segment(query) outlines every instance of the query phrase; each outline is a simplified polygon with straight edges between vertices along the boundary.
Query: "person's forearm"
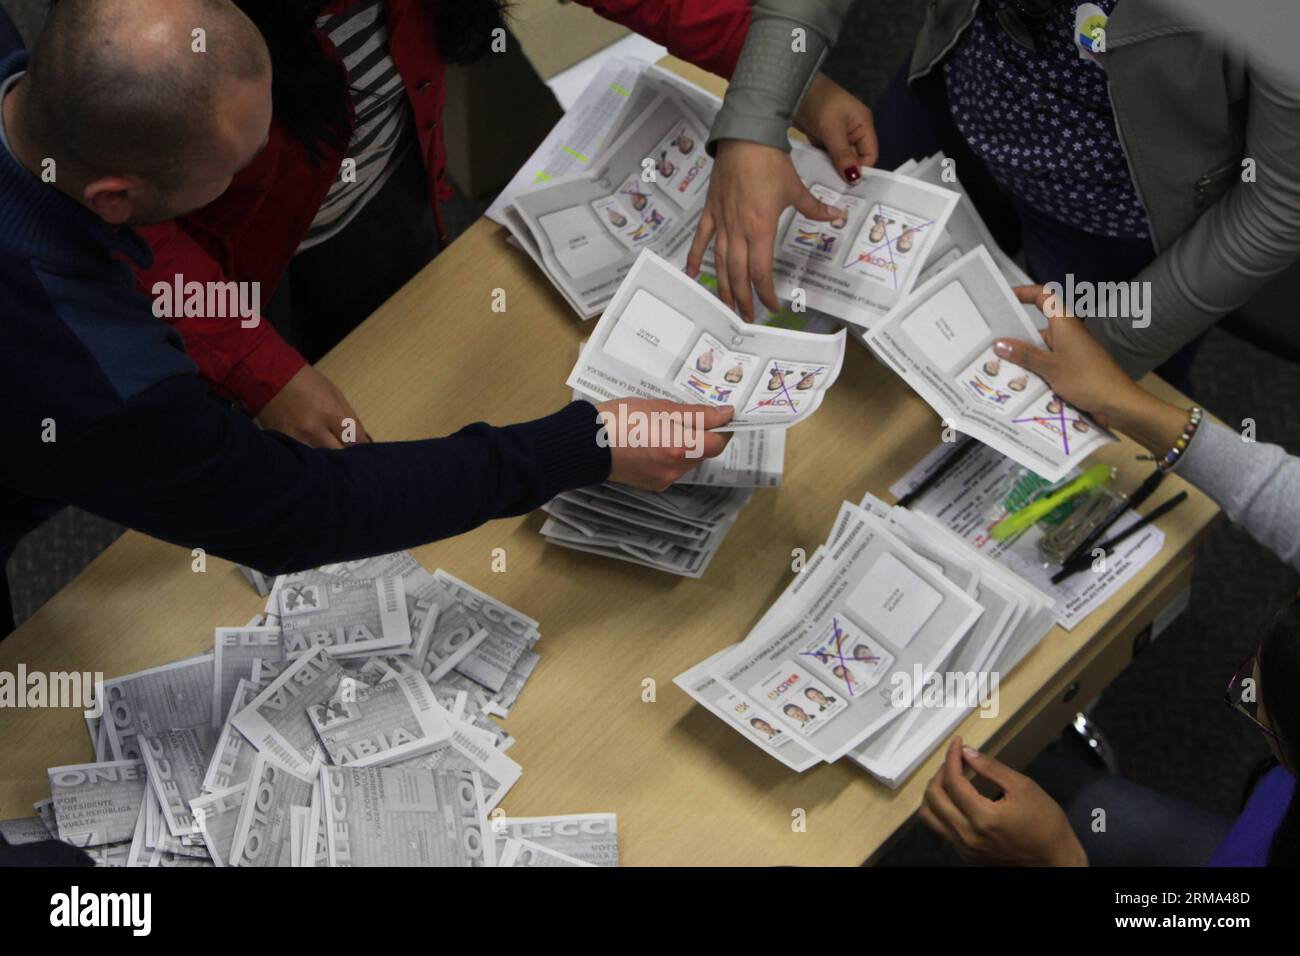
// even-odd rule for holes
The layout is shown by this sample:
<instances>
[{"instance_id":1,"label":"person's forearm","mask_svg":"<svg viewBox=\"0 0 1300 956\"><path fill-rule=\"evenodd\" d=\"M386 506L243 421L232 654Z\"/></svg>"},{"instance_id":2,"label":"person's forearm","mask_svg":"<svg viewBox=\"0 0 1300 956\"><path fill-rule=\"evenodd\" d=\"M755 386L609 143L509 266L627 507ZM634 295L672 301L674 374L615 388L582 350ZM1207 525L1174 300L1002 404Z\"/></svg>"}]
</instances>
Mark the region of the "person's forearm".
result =
<instances>
[{"instance_id":1,"label":"person's forearm","mask_svg":"<svg viewBox=\"0 0 1300 956\"><path fill-rule=\"evenodd\" d=\"M841 22L852 5L852 0L764 0L756 5L746 41L724 101L710 134L709 149L715 151L718 140L738 139L789 150L787 131L801 100L831 45L836 41Z\"/></svg>"},{"instance_id":2,"label":"person's forearm","mask_svg":"<svg viewBox=\"0 0 1300 956\"><path fill-rule=\"evenodd\" d=\"M1276 445L1244 440L1242 435L1220 424L1205 420L1175 468L1176 473L1202 490L1221 506L1231 521L1290 565L1300 570L1300 460Z\"/></svg>"},{"instance_id":3,"label":"person's forearm","mask_svg":"<svg viewBox=\"0 0 1300 956\"><path fill-rule=\"evenodd\" d=\"M611 466L610 449L599 445L596 409L587 402L575 402L556 414L531 422L498 429L480 423L438 440L368 444L334 452L310 448L281 435L262 431L246 419L207 400L196 376L157 385L130 407L84 435L35 448L20 469L0 468L0 480L25 492L70 504L186 548L194 548L274 574L414 547L464 532L494 518L528 512L560 492L606 480Z\"/></svg>"},{"instance_id":4,"label":"person's forearm","mask_svg":"<svg viewBox=\"0 0 1300 956\"><path fill-rule=\"evenodd\" d=\"M1172 470L1212 498L1227 514L1231 521L1294 567L1300 568L1300 461L1278 446L1245 441L1240 434L1205 418ZM1159 458L1169 451L1182 435L1188 423L1189 410L1170 404L1135 386L1132 391L1121 394L1105 412L1108 424L1139 442Z\"/></svg>"}]
</instances>

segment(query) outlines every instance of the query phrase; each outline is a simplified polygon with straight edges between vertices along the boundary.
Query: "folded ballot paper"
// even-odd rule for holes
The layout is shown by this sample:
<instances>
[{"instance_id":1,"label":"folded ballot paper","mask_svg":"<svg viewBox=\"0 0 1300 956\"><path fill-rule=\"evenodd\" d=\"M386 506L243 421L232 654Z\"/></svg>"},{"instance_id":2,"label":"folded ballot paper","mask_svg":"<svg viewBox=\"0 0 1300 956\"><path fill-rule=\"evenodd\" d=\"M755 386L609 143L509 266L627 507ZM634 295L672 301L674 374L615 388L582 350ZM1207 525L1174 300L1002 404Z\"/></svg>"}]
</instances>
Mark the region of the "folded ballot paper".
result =
<instances>
[{"instance_id":1,"label":"folded ballot paper","mask_svg":"<svg viewBox=\"0 0 1300 956\"><path fill-rule=\"evenodd\" d=\"M779 220L773 267L778 297L789 300L801 293L807 306L859 327L869 327L905 298L917 280L922 266L944 235L944 229L961 196L948 188L897 173L865 168L858 182L848 187L824 152L796 143L790 152L796 169L813 194L822 202L842 210L843 217L827 222L809 219L790 206Z\"/></svg>"},{"instance_id":2,"label":"folded ballot paper","mask_svg":"<svg viewBox=\"0 0 1300 956\"><path fill-rule=\"evenodd\" d=\"M1042 378L996 355L992 344L1000 338L1017 338L1045 348L1042 337L1011 290L986 247L980 246L941 269L871 329L864 339L873 352L957 430L992 447L1051 481L1057 481L1101 446L1117 440L1087 416L1063 401Z\"/></svg>"},{"instance_id":3,"label":"folded ballot paper","mask_svg":"<svg viewBox=\"0 0 1300 956\"><path fill-rule=\"evenodd\" d=\"M588 163L584 170L512 193L506 222L517 242L538 262L570 304L584 319L599 315L641 251L649 248L683 268L706 199L713 161L706 152L708 126L717 107L710 104L708 119L699 116L678 91L655 73L637 84L620 115L626 122L617 138Z\"/></svg>"},{"instance_id":4,"label":"folded ballot paper","mask_svg":"<svg viewBox=\"0 0 1300 956\"><path fill-rule=\"evenodd\" d=\"M613 813L508 819L495 810L523 771L507 752L515 741L492 720L512 707L537 663L538 622L440 570L431 575L409 554L402 552L264 580L267 611L242 627L216 627L212 652L104 682L104 714L86 713L95 761L49 769L51 799L37 803L35 818L0 822L0 833L25 843L54 838L84 848L100 866L618 866L617 827Z\"/></svg>"},{"instance_id":5,"label":"folded ballot paper","mask_svg":"<svg viewBox=\"0 0 1300 956\"><path fill-rule=\"evenodd\" d=\"M733 431L789 427L811 416L840 373L845 347L844 331L828 335L746 324L702 286L684 275L678 268L648 250L641 253L601 317L566 382L572 389L596 401L634 397L734 407L734 417L722 430Z\"/></svg>"},{"instance_id":6,"label":"folded ballot paper","mask_svg":"<svg viewBox=\"0 0 1300 956\"><path fill-rule=\"evenodd\" d=\"M540 532L553 544L693 578L701 577L752 494L753 488L695 485L676 485L663 492L648 492L611 483L561 494L542 508L548 516Z\"/></svg>"},{"instance_id":7,"label":"folded ballot paper","mask_svg":"<svg viewBox=\"0 0 1300 956\"><path fill-rule=\"evenodd\" d=\"M741 643L721 650L674 679L679 687L755 745L797 772L847 756L889 787L897 787L972 711L995 709L998 682L1054 625L1050 598L969 547L937 523L902 509L890 509L868 494L861 505L843 504L828 539Z\"/></svg>"}]
</instances>

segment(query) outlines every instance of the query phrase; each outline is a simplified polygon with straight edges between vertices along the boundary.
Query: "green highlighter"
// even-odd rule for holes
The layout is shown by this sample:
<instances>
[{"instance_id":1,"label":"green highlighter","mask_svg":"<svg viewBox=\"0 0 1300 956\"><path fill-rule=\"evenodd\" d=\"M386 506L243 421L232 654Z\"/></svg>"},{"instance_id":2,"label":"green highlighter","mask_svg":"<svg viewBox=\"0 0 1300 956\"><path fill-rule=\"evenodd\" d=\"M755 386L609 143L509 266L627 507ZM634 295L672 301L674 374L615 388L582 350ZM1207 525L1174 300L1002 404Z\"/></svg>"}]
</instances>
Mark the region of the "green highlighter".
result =
<instances>
[{"instance_id":1,"label":"green highlighter","mask_svg":"<svg viewBox=\"0 0 1300 956\"><path fill-rule=\"evenodd\" d=\"M1063 504L1110 481L1113 473L1109 465L1099 464L1088 468L1084 473L1055 492L1041 497L1022 509L1006 516L993 526L990 533L995 540L1003 541L1010 538L1039 521Z\"/></svg>"}]
</instances>

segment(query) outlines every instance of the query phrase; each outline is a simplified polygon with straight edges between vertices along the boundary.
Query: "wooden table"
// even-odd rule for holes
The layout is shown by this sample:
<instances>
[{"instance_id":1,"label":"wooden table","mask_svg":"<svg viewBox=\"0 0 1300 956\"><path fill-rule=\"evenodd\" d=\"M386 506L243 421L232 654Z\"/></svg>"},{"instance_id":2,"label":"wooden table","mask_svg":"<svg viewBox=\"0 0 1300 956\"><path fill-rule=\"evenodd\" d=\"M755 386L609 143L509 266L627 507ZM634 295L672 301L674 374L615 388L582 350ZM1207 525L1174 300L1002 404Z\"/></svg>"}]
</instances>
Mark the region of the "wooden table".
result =
<instances>
[{"instance_id":1,"label":"wooden table","mask_svg":"<svg viewBox=\"0 0 1300 956\"><path fill-rule=\"evenodd\" d=\"M427 568L443 567L541 621L541 662L505 726L519 741L510 752L526 771L503 805L512 816L615 811L625 864L857 864L873 856L911 819L939 757L933 757L900 790L891 793L847 760L796 775L769 758L674 687L672 677L743 635L790 581L792 549L811 551L825 538L840 502L871 491L891 501L886 489L940 440L940 423L923 401L852 341L840 378L813 419L789 432L784 487L757 492L700 582L546 545L539 534L540 514L502 521L414 552ZM502 228L480 220L322 362L322 369L348 394L372 434L391 441L446 434L475 419L504 424L549 413L569 400L564 381L590 325L579 321L527 257L507 246ZM109 678L208 650L214 627L244 624L263 604L231 565L212 557L205 573L194 573L188 551L128 532L0 646L0 670L101 671ZM1188 503L1161 521L1167 541L1159 557L1072 633L1056 628L1001 685L1001 716L968 719L959 731L970 743L1018 762L1034 752L1129 661L1134 639L1187 585L1195 543L1218 513L1212 502L1193 489ZM72 710L0 710L0 818L30 815L33 802L47 795L46 767L93 760L82 715ZM1121 466L1122 484L1130 489L1150 467L1132 463L1137 448L1126 440L1098 457ZM506 572L490 569L495 548L506 549ZM507 312L492 312L493 289L506 292ZM686 66L684 74L716 89L719 83ZM654 703L642 700L647 677L658 685ZM806 832L793 832L792 814L806 813ZM1175 477L1166 491L1186 486Z\"/></svg>"}]
</instances>

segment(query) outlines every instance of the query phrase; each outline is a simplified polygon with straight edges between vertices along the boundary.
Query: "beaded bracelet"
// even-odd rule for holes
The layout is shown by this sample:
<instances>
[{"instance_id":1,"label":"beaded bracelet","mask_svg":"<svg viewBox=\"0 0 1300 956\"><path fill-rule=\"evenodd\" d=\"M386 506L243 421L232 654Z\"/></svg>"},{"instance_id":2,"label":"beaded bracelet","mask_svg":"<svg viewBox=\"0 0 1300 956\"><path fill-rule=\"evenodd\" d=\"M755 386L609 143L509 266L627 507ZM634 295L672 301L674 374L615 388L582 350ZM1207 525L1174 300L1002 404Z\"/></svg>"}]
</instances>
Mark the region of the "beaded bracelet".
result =
<instances>
[{"instance_id":1,"label":"beaded bracelet","mask_svg":"<svg viewBox=\"0 0 1300 956\"><path fill-rule=\"evenodd\" d=\"M1188 421L1181 435L1170 450L1158 461L1157 467L1160 471L1168 472L1176 465L1198 430L1204 411L1199 407L1194 406L1190 409Z\"/></svg>"}]
</instances>

